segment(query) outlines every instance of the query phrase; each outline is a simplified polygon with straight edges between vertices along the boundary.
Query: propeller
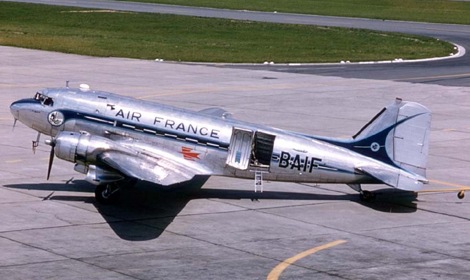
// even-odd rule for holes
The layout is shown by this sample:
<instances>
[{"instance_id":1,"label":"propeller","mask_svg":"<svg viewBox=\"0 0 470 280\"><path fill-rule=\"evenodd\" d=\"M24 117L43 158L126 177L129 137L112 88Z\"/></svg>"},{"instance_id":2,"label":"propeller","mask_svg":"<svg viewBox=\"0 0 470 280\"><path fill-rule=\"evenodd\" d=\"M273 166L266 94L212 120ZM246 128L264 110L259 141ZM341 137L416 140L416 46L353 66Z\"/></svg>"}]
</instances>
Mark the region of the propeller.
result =
<instances>
[{"instance_id":1,"label":"propeller","mask_svg":"<svg viewBox=\"0 0 470 280\"><path fill-rule=\"evenodd\" d=\"M52 166L54 158L55 152L55 147L56 143L54 139L49 139L51 140L46 140L45 143L50 146L51 146L51 149L49 159L48 169L47 176L47 180L49 180Z\"/></svg>"}]
</instances>

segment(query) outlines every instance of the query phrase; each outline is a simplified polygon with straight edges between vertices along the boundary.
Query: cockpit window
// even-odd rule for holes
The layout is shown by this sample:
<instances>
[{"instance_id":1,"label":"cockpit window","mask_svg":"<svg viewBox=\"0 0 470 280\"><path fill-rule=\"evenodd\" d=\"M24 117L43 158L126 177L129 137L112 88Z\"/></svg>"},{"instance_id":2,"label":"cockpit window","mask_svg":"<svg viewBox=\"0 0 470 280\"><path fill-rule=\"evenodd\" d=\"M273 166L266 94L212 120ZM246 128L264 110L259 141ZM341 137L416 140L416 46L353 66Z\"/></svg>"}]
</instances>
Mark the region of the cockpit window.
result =
<instances>
[{"instance_id":1,"label":"cockpit window","mask_svg":"<svg viewBox=\"0 0 470 280\"><path fill-rule=\"evenodd\" d=\"M37 92L34 98L36 100L40 102L41 102L41 104L48 106L53 106L53 102L54 103L52 98L42 94L39 92Z\"/></svg>"}]
</instances>

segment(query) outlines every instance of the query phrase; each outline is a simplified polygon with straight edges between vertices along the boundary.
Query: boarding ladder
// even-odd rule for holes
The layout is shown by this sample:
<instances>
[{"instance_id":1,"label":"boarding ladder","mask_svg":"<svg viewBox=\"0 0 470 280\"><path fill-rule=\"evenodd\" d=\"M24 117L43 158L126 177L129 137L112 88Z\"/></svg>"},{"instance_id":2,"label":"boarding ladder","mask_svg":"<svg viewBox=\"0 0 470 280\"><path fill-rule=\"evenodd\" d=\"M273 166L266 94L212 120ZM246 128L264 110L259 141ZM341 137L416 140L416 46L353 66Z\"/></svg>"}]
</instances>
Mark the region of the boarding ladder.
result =
<instances>
[{"instance_id":1,"label":"boarding ladder","mask_svg":"<svg viewBox=\"0 0 470 280\"><path fill-rule=\"evenodd\" d=\"M256 173L255 174L254 191L257 192L259 187L261 193L262 191L263 193L263 172L258 170L254 172Z\"/></svg>"}]
</instances>

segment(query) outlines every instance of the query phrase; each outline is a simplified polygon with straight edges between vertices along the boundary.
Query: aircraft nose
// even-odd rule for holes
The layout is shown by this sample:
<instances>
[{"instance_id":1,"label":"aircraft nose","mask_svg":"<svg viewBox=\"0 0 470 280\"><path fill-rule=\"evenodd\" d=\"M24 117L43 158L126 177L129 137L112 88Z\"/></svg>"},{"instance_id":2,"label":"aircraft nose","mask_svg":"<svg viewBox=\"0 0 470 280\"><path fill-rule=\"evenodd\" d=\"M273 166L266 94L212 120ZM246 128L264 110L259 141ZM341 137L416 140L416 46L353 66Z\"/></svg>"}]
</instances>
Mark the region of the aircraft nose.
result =
<instances>
[{"instance_id":1,"label":"aircraft nose","mask_svg":"<svg viewBox=\"0 0 470 280\"><path fill-rule=\"evenodd\" d=\"M29 106L26 104L30 104L32 103L32 99L23 99L15 101L10 105L10 110L15 119L19 119L20 111L23 109L27 109L25 108Z\"/></svg>"},{"instance_id":2,"label":"aircraft nose","mask_svg":"<svg viewBox=\"0 0 470 280\"><path fill-rule=\"evenodd\" d=\"M21 105L20 106L21 102L20 101L16 101L14 102L10 105L10 109L11 113L14 117L16 119L20 118L19 117L19 112Z\"/></svg>"}]
</instances>

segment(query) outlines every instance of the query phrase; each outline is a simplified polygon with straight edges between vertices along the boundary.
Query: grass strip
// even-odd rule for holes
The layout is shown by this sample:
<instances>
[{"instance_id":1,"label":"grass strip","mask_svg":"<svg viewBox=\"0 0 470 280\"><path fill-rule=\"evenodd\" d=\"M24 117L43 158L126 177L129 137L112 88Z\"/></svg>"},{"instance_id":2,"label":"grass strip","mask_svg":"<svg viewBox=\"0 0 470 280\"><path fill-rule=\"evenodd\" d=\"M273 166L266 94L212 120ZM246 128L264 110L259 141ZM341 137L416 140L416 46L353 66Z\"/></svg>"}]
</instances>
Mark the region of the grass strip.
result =
<instances>
[{"instance_id":1,"label":"grass strip","mask_svg":"<svg viewBox=\"0 0 470 280\"><path fill-rule=\"evenodd\" d=\"M146 59L160 58L175 61L210 62L256 62L273 61L277 63L300 62L326 62L380 60L400 58L411 59L440 56L444 56L454 51L452 45L435 39L408 35L349 29L265 23L156 14L132 13L17 3L0 2L0 44L5 45L105 57L124 57Z\"/></svg>"},{"instance_id":2,"label":"grass strip","mask_svg":"<svg viewBox=\"0 0 470 280\"><path fill-rule=\"evenodd\" d=\"M395 20L443 23L466 24L470 24L470 2L466 1L450 0L288 0L219 0L215 1L211 0L121 0L124 1L129 1L166 4L192 6L208 7L241 10L250 10L274 12L284 12L323 15Z\"/></svg>"}]
</instances>

